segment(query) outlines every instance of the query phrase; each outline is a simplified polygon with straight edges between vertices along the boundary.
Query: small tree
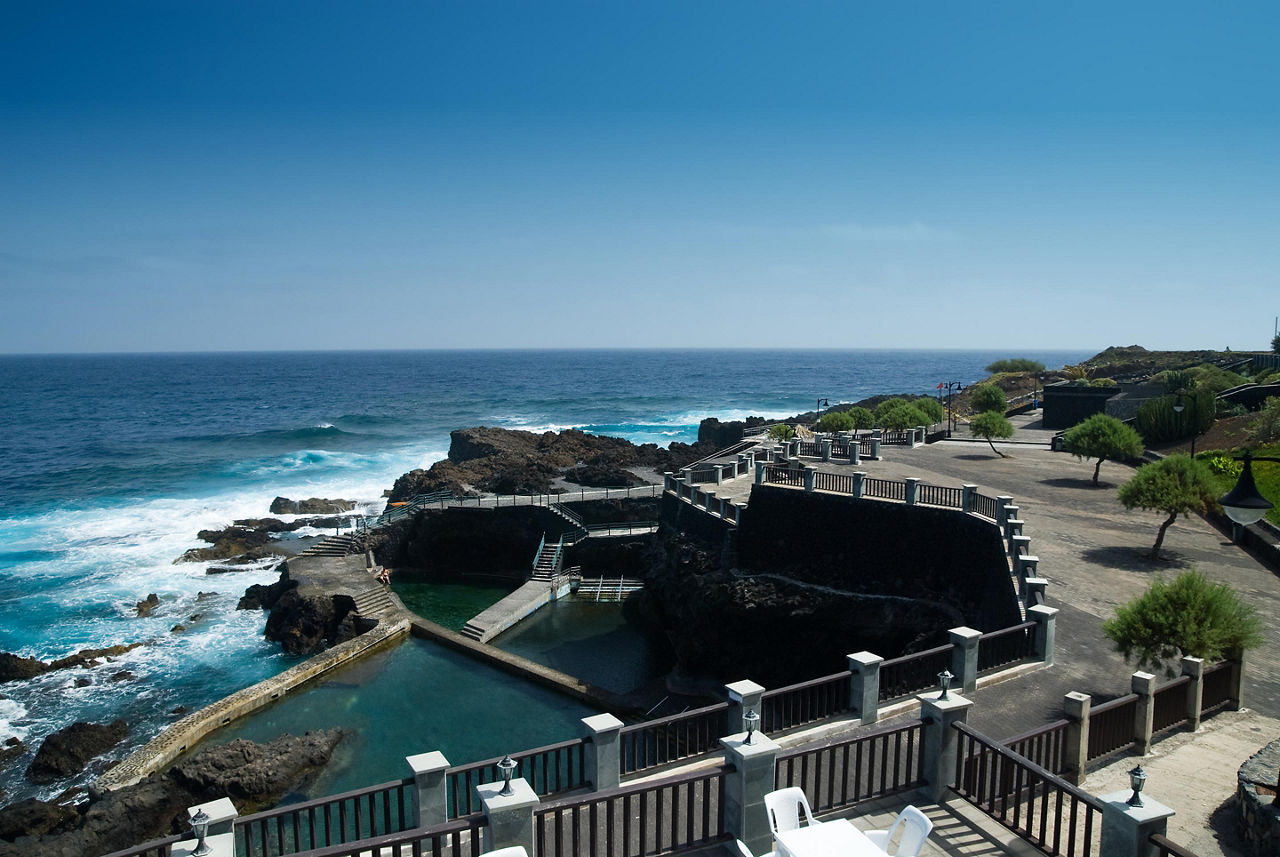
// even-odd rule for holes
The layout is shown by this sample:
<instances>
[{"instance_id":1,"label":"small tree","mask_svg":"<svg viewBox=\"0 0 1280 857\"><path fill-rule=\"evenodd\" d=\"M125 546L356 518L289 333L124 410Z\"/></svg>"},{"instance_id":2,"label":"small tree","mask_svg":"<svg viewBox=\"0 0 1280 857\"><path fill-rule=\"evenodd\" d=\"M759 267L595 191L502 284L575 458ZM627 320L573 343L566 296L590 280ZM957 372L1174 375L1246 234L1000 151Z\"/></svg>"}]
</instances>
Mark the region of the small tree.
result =
<instances>
[{"instance_id":1,"label":"small tree","mask_svg":"<svg viewBox=\"0 0 1280 857\"><path fill-rule=\"evenodd\" d=\"M971 435L986 438L993 451L1002 458L1008 457L995 448L993 438L1008 438L1013 436L1015 430L1012 424L1000 411L986 411L972 418L969 423Z\"/></svg>"},{"instance_id":2,"label":"small tree","mask_svg":"<svg viewBox=\"0 0 1280 857\"><path fill-rule=\"evenodd\" d=\"M1007 401L1004 391L999 387L993 384L981 384L971 388L970 401L971 405L975 412L998 412L1003 415L1007 407Z\"/></svg>"},{"instance_id":3,"label":"small tree","mask_svg":"<svg viewBox=\"0 0 1280 857\"><path fill-rule=\"evenodd\" d=\"M1271 344L1272 350L1273 353L1280 354L1280 334L1273 337Z\"/></svg>"},{"instance_id":4,"label":"small tree","mask_svg":"<svg viewBox=\"0 0 1280 857\"><path fill-rule=\"evenodd\" d=\"M769 427L767 434L772 440L785 441L790 439L795 436L796 432L794 427L788 424L780 423Z\"/></svg>"},{"instance_id":5,"label":"small tree","mask_svg":"<svg viewBox=\"0 0 1280 857\"><path fill-rule=\"evenodd\" d=\"M931 424L939 423L945 421L945 412L941 403L935 399L928 397L922 397L911 401L910 404L918 410L927 418L926 423Z\"/></svg>"},{"instance_id":6,"label":"small tree","mask_svg":"<svg viewBox=\"0 0 1280 857\"><path fill-rule=\"evenodd\" d=\"M1262 643L1261 622L1255 610L1226 585L1212 583L1201 573L1191 570L1178 575L1172 582L1157 578L1143 595L1116 609L1115 616L1102 624L1103 632L1114 642L1127 661L1136 655L1138 668L1163 667L1167 673L1173 673L1172 666L1182 656L1200 657L1210 661L1220 660L1227 652L1258 647Z\"/></svg>"},{"instance_id":7,"label":"small tree","mask_svg":"<svg viewBox=\"0 0 1280 857\"><path fill-rule=\"evenodd\" d=\"M899 399L897 404L881 413L878 408L877 421L881 427L890 430L906 430L930 423L930 419L913 405Z\"/></svg>"},{"instance_id":8,"label":"small tree","mask_svg":"<svg viewBox=\"0 0 1280 857\"><path fill-rule=\"evenodd\" d=\"M1141 467L1132 478L1119 488L1118 495L1120 502L1128 509L1138 508L1166 513L1168 517L1161 523L1151 554L1151 559L1157 559L1166 531L1176 520L1179 515L1203 511L1212 504L1217 493L1210 470L1204 463L1179 453Z\"/></svg>"},{"instance_id":9,"label":"small tree","mask_svg":"<svg viewBox=\"0 0 1280 857\"><path fill-rule=\"evenodd\" d=\"M1101 413L1092 415L1065 432L1063 438L1064 449L1082 460L1097 458L1093 478L1093 485L1097 486L1101 464L1107 459L1136 458L1142 454L1144 446L1141 436L1131 427L1114 417Z\"/></svg>"},{"instance_id":10,"label":"small tree","mask_svg":"<svg viewBox=\"0 0 1280 857\"><path fill-rule=\"evenodd\" d=\"M848 412L831 410L822 415L815 424L815 431L830 432L849 431L853 428L854 419Z\"/></svg>"},{"instance_id":11,"label":"small tree","mask_svg":"<svg viewBox=\"0 0 1280 857\"><path fill-rule=\"evenodd\" d=\"M864 407L856 406L851 408L847 411L853 422L853 430L865 429L871 429L874 425L874 415L872 411Z\"/></svg>"}]
</instances>

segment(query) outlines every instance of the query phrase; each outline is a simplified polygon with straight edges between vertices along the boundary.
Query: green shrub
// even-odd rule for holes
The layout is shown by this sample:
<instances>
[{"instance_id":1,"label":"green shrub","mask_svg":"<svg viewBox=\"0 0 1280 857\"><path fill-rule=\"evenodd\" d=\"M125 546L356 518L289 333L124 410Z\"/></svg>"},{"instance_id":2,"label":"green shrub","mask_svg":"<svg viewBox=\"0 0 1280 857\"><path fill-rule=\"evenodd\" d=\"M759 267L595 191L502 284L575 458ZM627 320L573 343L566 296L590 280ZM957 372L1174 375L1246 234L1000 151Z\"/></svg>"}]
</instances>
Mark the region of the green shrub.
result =
<instances>
[{"instance_id":1,"label":"green shrub","mask_svg":"<svg viewBox=\"0 0 1280 857\"><path fill-rule=\"evenodd\" d=\"M970 404L974 411L978 413L993 411L1003 414L1007 408L1007 401L1004 391L994 384L981 384L972 388L970 392Z\"/></svg>"},{"instance_id":2,"label":"green shrub","mask_svg":"<svg viewBox=\"0 0 1280 857\"><path fill-rule=\"evenodd\" d=\"M1274 336L1271 345L1273 353L1280 354L1280 334Z\"/></svg>"},{"instance_id":3,"label":"green shrub","mask_svg":"<svg viewBox=\"0 0 1280 857\"><path fill-rule=\"evenodd\" d=\"M788 440L795 436L796 432L793 426L784 423L780 423L769 427L767 434L771 439L782 441Z\"/></svg>"},{"instance_id":4,"label":"green shrub","mask_svg":"<svg viewBox=\"0 0 1280 857\"><path fill-rule=\"evenodd\" d=\"M893 397L884 400L877 405L874 412L874 418L878 425L886 413L901 406L911 404L901 397Z\"/></svg>"},{"instance_id":5,"label":"green shrub","mask_svg":"<svg viewBox=\"0 0 1280 857\"><path fill-rule=\"evenodd\" d=\"M1266 399L1254 419L1249 422L1247 429L1251 441L1256 444L1267 443L1280 440L1280 397L1271 396Z\"/></svg>"},{"instance_id":6,"label":"green shrub","mask_svg":"<svg viewBox=\"0 0 1280 857\"><path fill-rule=\"evenodd\" d=\"M1116 418L1102 413L1092 415L1066 431L1063 437L1063 448L1081 460L1098 458L1093 475L1093 484L1097 486L1101 464L1107 459L1120 460L1136 458L1142 455L1144 447L1142 437L1133 428Z\"/></svg>"},{"instance_id":7,"label":"green shrub","mask_svg":"<svg viewBox=\"0 0 1280 857\"><path fill-rule=\"evenodd\" d=\"M1226 654L1258 647L1262 644L1261 622L1255 609L1224 584L1211 583L1203 574L1191 569L1179 575L1172 581L1157 578L1144 594L1117 609L1114 617L1103 623L1103 630L1127 660L1135 657L1139 668L1163 667L1167 675L1174 675L1174 666L1182 656L1199 657L1211 662L1220 660Z\"/></svg>"},{"instance_id":8,"label":"green shrub","mask_svg":"<svg viewBox=\"0 0 1280 857\"><path fill-rule=\"evenodd\" d=\"M1040 362L1024 358L1009 358L996 361L986 367L986 371L990 374L1011 373L1036 373L1045 371L1045 365Z\"/></svg>"},{"instance_id":9,"label":"green shrub","mask_svg":"<svg viewBox=\"0 0 1280 857\"><path fill-rule=\"evenodd\" d=\"M873 412L865 407L856 406L849 409L847 412L853 420L853 430L868 429L873 428L875 420Z\"/></svg>"},{"instance_id":10,"label":"green shrub","mask_svg":"<svg viewBox=\"0 0 1280 857\"><path fill-rule=\"evenodd\" d=\"M1091 387L1115 387L1119 385L1113 378L1096 378L1089 381L1088 384Z\"/></svg>"},{"instance_id":11,"label":"green shrub","mask_svg":"<svg viewBox=\"0 0 1280 857\"><path fill-rule=\"evenodd\" d=\"M903 400L899 399L897 404L882 412L878 407L876 420L882 428L890 430L905 430L928 424L932 421L915 406Z\"/></svg>"},{"instance_id":12,"label":"green shrub","mask_svg":"<svg viewBox=\"0 0 1280 857\"><path fill-rule=\"evenodd\" d=\"M853 429L854 423L853 417L847 411L837 411L833 410L825 413L819 418L815 425L815 430L822 432L832 432L849 431Z\"/></svg>"},{"instance_id":13,"label":"green shrub","mask_svg":"<svg viewBox=\"0 0 1280 857\"><path fill-rule=\"evenodd\" d=\"M1205 389L1198 389L1192 394L1184 396L1182 413L1176 412L1177 396L1166 396L1147 400L1139 408L1135 418L1135 428L1149 444L1176 440L1203 433L1212 423L1215 416L1216 402L1212 393Z\"/></svg>"},{"instance_id":14,"label":"green shrub","mask_svg":"<svg viewBox=\"0 0 1280 857\"><path fill-rule=\"evenodd\" d=\"M911 404L927 417L926 424L939 423L945 421L945 413L942 403L931 397L922 397L912 401Z\"/></svg>"}]
</instances>

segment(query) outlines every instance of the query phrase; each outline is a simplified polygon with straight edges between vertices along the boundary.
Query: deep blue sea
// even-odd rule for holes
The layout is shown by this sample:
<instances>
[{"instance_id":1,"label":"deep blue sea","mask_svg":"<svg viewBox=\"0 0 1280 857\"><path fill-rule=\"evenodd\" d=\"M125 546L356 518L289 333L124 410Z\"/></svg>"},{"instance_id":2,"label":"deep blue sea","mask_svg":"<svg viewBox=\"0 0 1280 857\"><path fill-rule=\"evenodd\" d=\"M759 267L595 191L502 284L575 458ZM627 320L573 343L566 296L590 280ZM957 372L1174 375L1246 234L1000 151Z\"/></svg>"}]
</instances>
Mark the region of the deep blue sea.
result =
<instances>
[{"instance_id":1,"label":"deep blue sea","mask_svg":"<svg viewBox=\"0 0 1280 857\"><path fill-rule=\"evenodd\" d=\"M814 408L818 398L850 402L876 393L932 393L940 381L978 381L989 362L1011 356L1039 359L1052 369L1091 356L1085 352L823 350L819 351L697 350L586 351L580 350L263 353L144 355L0 356L0 650L49 660L86 648L143 641L147 644L93 670L66 670L0 686L0 742L15 734L33 748L48 734L77 720L127 719L131 736L112 756L122 757L177 719L176 707L193 710L290 666L292 662L262 638L264 614L233 609L245 586L275 580L269 572L206 576L206 563L173 563L186 549L201 546L196 531L266 514L274 496L350 498L371 514L381 510L381 495L400 474L444 458L452 429L480 424L541 431L572 427L642 442L694 441L701 418L785 417ZM66 785L34 790L20 778L30 755L0 774L4 802L31 794L50 796ZM151 616L138 618L134 604L153 591L163 603Z\"/></svg>"}]
</instances>

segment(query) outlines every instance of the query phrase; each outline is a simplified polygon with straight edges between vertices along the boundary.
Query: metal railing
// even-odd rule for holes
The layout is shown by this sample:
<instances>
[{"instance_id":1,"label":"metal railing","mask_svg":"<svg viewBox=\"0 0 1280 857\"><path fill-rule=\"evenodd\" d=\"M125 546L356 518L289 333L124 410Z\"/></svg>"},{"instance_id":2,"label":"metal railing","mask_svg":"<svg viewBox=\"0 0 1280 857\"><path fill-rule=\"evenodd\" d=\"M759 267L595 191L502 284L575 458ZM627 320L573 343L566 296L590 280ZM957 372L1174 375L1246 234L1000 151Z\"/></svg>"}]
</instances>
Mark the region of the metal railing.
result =
<instances>
[{"instance_id":1,"label":"metal railing","mask_svg":"<svg viewBox=\"0 0 1280 857\"><path fill-rule=\"evenodd\" d=\"M510 754L517 764L512 777L524 778L539 796L554 795L582 787L591 781L586 772L585 759L586 738L580 738ZM502 758L498 757L462 766L450 768L446 774L447 784L448 818L467 817L480 809L475 787L482 784L501 780L496 763Z\"/></svg>"},{"instance_id":2,"label":"metal railing","mask_svg":"<svg viewBox=\"0 0 1280 857\"><path fill-rule=\"evenodd\" d=\"M979 640L977 669L980 675L996 671L1008 665L1029 660L1035 656L1035 635L1038 622L1028 621L1005 629L980 634Z\"/></svg>"},{"instance_id":3,"label":"metal railing","mask_svg":"<svg viewBox=\"0 0 1280 857\"><path fill-rule=\"evenodd\" d=\"M192 834L181 834L155 840L111 853L104 857L170 857L173 845L180 841L193 839Z\"/></svg>"},{"instance_id":4,"label":"metal railing","mask_svg":"<svg viewBox=\"0 0 1280 857\"><path fill-rule=\"evenodd\" d=\"M1203 673L1202 696L1202 713L1208 713L1226 706L1233 701L1231 693L1233 688L1232 678L1233 662L1225 661L1220 663L1206 667Z\"/></svg>"},{"instance_id":5,"label":"metal railing","mask_svg":"<svg viewBox=\"0 0 1280 857\"><path fill-rule=\"evenodd\" d=\"M913 790L923 785L922 723L916 722L899 726L883 726L872 731L818 746L788 750L779 754L775 770L775 788L799 786L804 789L814 811L823 812L850 806L860 802Z\"/></svg>"},{"instance_id":6,"label":"metal railing","mask_svg":"<svg viewBox=\"0 0 1280 857\"><path fill-rule=\"evenodd\" d=\"M428 829L414 829L361 841L340 844L307 853L306 857L371 857L375 855L395 855L403 857L478 857L481 853L481 832L488 824L487 818L481 813Z\"/></svg>"},{"instance_id":7,"label":"metal railing","mask_svg":"<svg viewBox=\"0 0 1280 857\"><path fill-rule=\"evenodd\" d=\"M647 857L711 844L729 838L725 830L725 779L733 767L721 764L710 769L544 804L534 810L534 852L541 857Z\"/></svg>"},{"instance_id":8,"label":"metal railing","mask_svg":"<svg viewBox=\"0 0 1280 857\"><path fill-rule=\"evenodd\" d=\"M815 489L846 494L852 494L854 489L854 478L848 474L841 474L824 471L816 471L814 479Z\"/></svg>"},{"instance_id":9,"label":"metal railing","mask_svg":"<svg viewBox=\"0 0 1280 857\"><path fill-rule=\"evenodd\" d=\"M1156 690L1153 695L1152 708L1153 719L1152 730L1156 735L1175 729L1187 721L1187 689L1191 681L1190 677L1182 676L1170 683Z\"/></svg>"},{"instance_id":10,"label":"metal railing","mask_svg":"<svg viewBox=\"0 0 1280 857\"><path fill-rule=\"evenodd\" d=\"M1063 719L1041 726L1001 742L1012 751L1057 775L1062 775L1066 771L1065 748L1067 732L1071 725L1070 721Z\"/></svg>"},{"instance_id":11,"label":"metal railing","mask_svg":"<svg viewBox=\"0 0 1280 857\"><path fill-rule=\"evenodd\" d=\"M980 494L975 493L972 498L972 512L993 521L997 520L997 499Z\"/></svg>"},{"instance_id":12,"label":"metal railing","mask_svg":"<svg viewBox=\"0 0 1280 857\"><path fill-rule=\"evenodd\" d=\"M780 466L765 466L765 483L804 487L804 472Z\"/></svg>"},{"instance_id":13,"label":"metal railing","mask_svg":"<svg viewBox=\"0 0 1280 857\"><path fill-rule=\"evenodd\" d=\"M726 722L728 703L717 704L662 718L622 727L620 731L620 774L625 776L653 769L717 749L719 739L731 731Z\"/></svg>"},{"instance_id":14,"label":"metal railing","mask_svg":"<svg viewBox=\"0 0 1280 857\"><path fill-rule=\"evenodd\" d=\"M921 483L918 486L917 502L921 504L951 508L961 508L962 502L962 489L958 488Z\"/></svg>"},{"instance_id":15,"label":"metal railing","mask_svg":"<svg viewBox=\"0 0 1280 857\"><path fill-rule=\"evenodd\" d=\"M867 476L864 480L864 496L866 497L905 501L906 495L906 485L905 481L887 480Z\"/></svg>"},{"instance_id":16,"label":"metal railing","mask_svg":"<svg viewBox=\"0 0 1280 857\"><path fill-rule=\"evenodd\" d=\"M883 661L880 667L879 701L884 702L937 687L937 674L951 667L953 646L949 644Z\"/></svg>"},{"instance_id":17,"label":"metal railing","mask_svg":"<svg viewBox=\"0 0 1280 857\"><path fill-rule=\"evenodd\" d=\"M850 710L850 674L845 672L790 685L785 687L766 691L762 694L762 706L760 728L767 733L780 732L828 718L837 714Z\"/></svg>"},{"instance_id":18,"label":"metal railing","mask_svg":"<svg viewBox=\"0 0 1280 857\"><path fill-rule=\"evenodd\" d=\"M1046 854L1067 857L1088 857L1099 852L1103 805L1098 799L1058 777L1050 771L1013 751L982 736L963 722L952 725L958 732L956 781L952 787L955 792Z\"/></svg>"},{"instance_id":19,"label":"metal railing","mask_svg":"<svg viewBox=\"0 0 1280 857\"><path fill-rule=\"evenodd\" d=\"M1139 698L1137 694L1130 694L1093 707L1090 712L1090 722L1089 737L1086 759L1091 762L1114 754L1127 749L1135 743L1134 726L1137 706Z\"/></svg>"},{"instance_id":20,"label":"metal railing","mask_svg":"<svg viewBox=\"0 0 1280 857\"><path fill-rule=\"evenodd\" d=\"M412 777L241 817L235 820L234 830L241 857L278 857L404 831L417 825Z\"/></svg>"}]
</instances>

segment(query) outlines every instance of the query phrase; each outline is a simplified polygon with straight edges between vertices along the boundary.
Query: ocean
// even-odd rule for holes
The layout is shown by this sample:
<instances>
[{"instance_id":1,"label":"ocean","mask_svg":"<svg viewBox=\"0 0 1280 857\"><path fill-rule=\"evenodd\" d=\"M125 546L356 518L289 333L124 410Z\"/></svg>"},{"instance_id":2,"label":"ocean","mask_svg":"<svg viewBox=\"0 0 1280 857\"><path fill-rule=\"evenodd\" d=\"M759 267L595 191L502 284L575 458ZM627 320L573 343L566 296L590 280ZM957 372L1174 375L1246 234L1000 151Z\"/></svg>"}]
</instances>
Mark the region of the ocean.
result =
<instances>
[{"instance_id":1,"label":"ocean","mask_svg":"<svg viewBox=\"0 0 1280 857\"><path fill-rule=\"evenodd\" d=\"M180 716L295 663L262 637L265 614L234 609L247 585L274 581L274 572L205 575L206 563L173 563L186 549L202 546L197 531L225 526L237 518L264 517L275 496L347 498L372 515L382 509L382 494L400 474L446 457L451 429L483 425L541 431L573 427L643 443L693 442L701 419L781 418L814 409L819 398L843 403L882 393L934 393L939 382L980 380L988 363L1004 357L1029 357L1054 368L1088 358L1088 352L877 350L549 350L0 356L0 651L50 660L87 648L145 643L93 669L59 670L29 681L0 683L0 742L19 737L28 751L0 771L0 802L56 795L68 782L36 788L21 775L43 737L76 721L127 720L130 737L107 758L122 758ZM135 605L151 592L161 597L160 607L139 618Z\"/></svg>"}]
</instances>

